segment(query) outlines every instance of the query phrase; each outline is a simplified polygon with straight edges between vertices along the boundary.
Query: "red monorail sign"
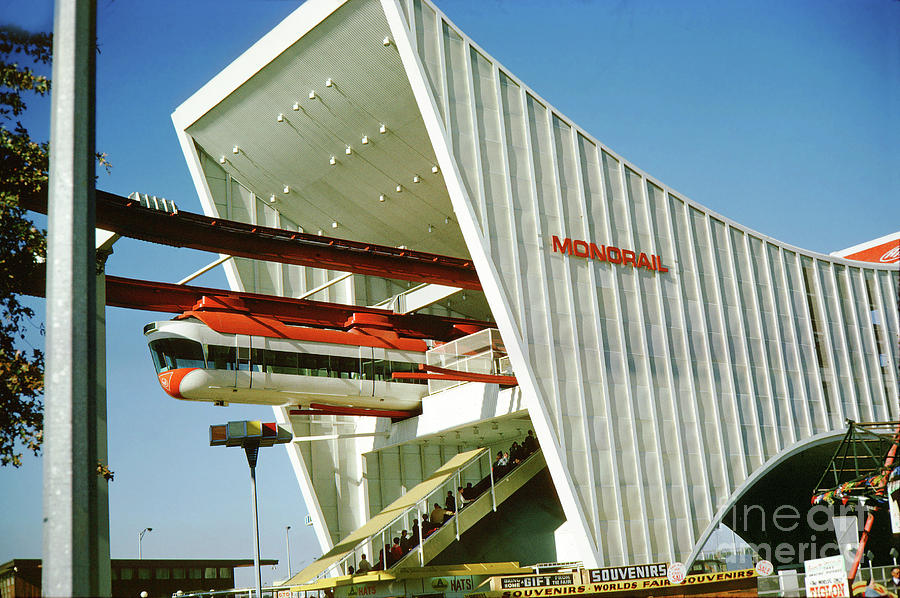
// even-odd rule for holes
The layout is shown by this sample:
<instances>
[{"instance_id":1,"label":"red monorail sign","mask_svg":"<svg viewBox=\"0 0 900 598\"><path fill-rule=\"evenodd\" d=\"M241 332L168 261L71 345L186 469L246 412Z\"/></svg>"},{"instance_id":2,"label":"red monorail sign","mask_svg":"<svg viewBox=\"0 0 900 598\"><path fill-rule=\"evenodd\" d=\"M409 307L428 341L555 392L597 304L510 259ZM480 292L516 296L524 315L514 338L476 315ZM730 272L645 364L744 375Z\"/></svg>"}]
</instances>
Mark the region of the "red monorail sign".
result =
<instances>
[{"instance_id":1,"label":"red monorail sign","mask_svg":"<svg viewBox=\"0 0 900 598\"><path fill-rule=\"evenodd\" d=\"M647 254L611 246L598 245L581 240L575 240L567 238L561 241L555 234L552 238L552 251L589 259L609 262L614 264L629 265L635 268L645 268L652 271L667 272L669 268L663 267L661 255L652 255L648 258Z\"/></svg>"}]
</instances>

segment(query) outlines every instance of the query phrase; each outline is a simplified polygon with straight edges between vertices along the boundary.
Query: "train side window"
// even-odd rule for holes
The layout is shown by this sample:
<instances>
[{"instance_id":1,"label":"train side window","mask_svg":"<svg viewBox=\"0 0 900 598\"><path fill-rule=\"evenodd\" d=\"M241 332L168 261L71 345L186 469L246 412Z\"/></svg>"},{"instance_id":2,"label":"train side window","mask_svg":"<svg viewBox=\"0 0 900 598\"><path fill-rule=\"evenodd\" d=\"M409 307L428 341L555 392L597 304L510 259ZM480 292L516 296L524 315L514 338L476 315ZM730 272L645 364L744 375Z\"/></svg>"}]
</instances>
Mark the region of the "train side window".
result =
<instances>
[{"instance_id":1,"label":"train side window","mask_svg":"<svg viewBox=\"0 0 900 598\"><path fill-rule=\"evenodd\" d=\"M250 371L250 351L249 347L238 347L237 353L238 361L237 359L238 369L245 371Z\"/></svg>"},{"instance_id":2,"label":"train side window","mask_svg":"<svg viewBox=\"0 0 900 598\"><path fill-rule=\"evenodd\" d=\"M234 370L236 362L236 353L234 347L229 347L209 345L209 360L215 370Z\"/></svg>"},{"instance_id":3,"label":"train side window","mask_svg":"<svg viewBox=\"0 0 900 598\"><path fill-rule=\"evenodd\" d=\"M317 369L317 375L323 377L328 377L332 376L332 371L330 363L329 355L316 355Z\"/></svg>"},{"instance_id":4,"label":"train side window","mask_svg":"<svg viewBox=\"0 0 900 598\"><path fill-rule=\"evenodd\" d=\"M268 362L267 355L269 352L263 349L253 348L251 352L250 370L260 372L266 371L266 366Z\"/></svg>"},{"instance_id":5,"label":"train side window","mask_svg":"<svg viewBox=\"0 0 900 598\"><path fill-rule=\"evenodd\" d=\"M368 380L374 380L375 378L374 362L370 359L364 359L362 363L362 367L363 379Z\"/></svg>"},{"instance_id":6,"label":"train side window","mask_svg":"<svg viewBox=\"0 0 900 598\"><path fill-rule=\"evenodd\" d=\"M390 378L389 362L385 360L374 360L374 379L377 381L383 381Z\"/></svg>"},{"instance_id":7,"label":"train side window","mask_svg":"<svg viewBox=\"0 0 900 598\"><path fill-rule=\"evenodd\" d=\"M414 362L405 362L391 361L391 368L392 372L419 372L419 364ZM427 384L427 380L407 379L403 380L395 380L398 382L417 384Z\"/></svg>"},{"instance_id":8,"label":"train side window","mask_svg":"<svg viewBox=\"0 0 900 598\"><path fill-rule=\"evenodd\" d=\"M317 356L312 354L298 354L298 358L299 374L306 376L318 376L318 363Z\"/></svg>"},{"instance_id":9,"label":"train side window","mask_svg":"<svg viewBox=\"0 0 900 598\"><path fill-rule=\"evenodd\" d=\"M298 353L279 351L266 351L266 370L268 373L297 375L299 373L298 368Z\"/></svg>"},{"instance_id":10,"label":"train side window","mask_svg":"<svg viewBox=\"0 0 900 598\"><path fill-rule=\"evenodd\" d=\"M330 362L334 377L338 377L344 379L358 379L359 361L359 357L346 357L330 356Z\"/></svg>"}]
</instances>

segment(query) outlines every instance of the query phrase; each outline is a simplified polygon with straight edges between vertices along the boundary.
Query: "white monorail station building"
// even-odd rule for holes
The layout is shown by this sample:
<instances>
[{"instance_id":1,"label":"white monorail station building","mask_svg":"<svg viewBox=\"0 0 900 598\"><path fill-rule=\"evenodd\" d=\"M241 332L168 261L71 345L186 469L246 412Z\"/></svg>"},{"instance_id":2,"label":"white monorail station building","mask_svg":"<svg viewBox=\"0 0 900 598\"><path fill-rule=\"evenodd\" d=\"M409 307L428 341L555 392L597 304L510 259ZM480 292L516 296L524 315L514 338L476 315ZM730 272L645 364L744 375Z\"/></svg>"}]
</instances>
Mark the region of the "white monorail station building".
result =
<instances>
[{"instance_id":1,"label":"white monorail station building","mask_svg":"<svg viewBox=\"0 0 900 598\"><path fill-rule=\"evenodd\" d=\"M217 217L471 259L484 292L388 280L237 258L227 262L229 283L236 290L494 321L500 336L445 346L438 362L462 368L473 352L488 351L485 373L513 373L519 385L505 388L492 383L430 384L417 417L393 423L384 418L289 413L304 401L287 401L274 411L295 433L287 448L324 554L459 455L455 467L481 447L491 451L459 475L460 486L488 474L491 457L534 429L547 467L517 483L481 523L470 522L430 562L519 560L523 563L580 560L587 566L690 561L742 495L788 459L843 435L846 421L896 421L898 410L898 263L868 263L807 251L772 239L697 204L627 161L573 123L484 51L428 0L309 0L181 105L172 117L205 212ZM443 500L445 492L410 502L423 511ZM372 539L366 551L374 562L381 543Z\"/></svg>"}]
</instances>

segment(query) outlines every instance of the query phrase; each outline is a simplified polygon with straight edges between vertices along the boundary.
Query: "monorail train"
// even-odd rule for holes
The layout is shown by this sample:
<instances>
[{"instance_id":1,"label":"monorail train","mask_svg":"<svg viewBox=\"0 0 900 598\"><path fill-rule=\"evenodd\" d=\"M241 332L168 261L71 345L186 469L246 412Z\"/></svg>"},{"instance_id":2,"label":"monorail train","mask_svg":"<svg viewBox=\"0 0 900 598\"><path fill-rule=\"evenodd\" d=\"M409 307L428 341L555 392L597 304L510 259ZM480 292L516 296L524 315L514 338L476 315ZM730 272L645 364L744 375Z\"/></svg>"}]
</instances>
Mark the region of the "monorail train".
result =
<instances>
[{"instance_id":1,"label":"monorail train","mask_svg":"<svg viewBox=\"0 0 900 598\"><path fill-rule=\"evenodd\" d=\"M312 403L377 409L411 411L418 409L427 391L426 380L392 381L393 372L414 372L424 362L429 343L419 339L398 338L391 333L373 334L358 330L345 331L286 325L242 314L189 312L173 320L149 323L143 328L162 389L174 398L223 404L232 403L303 406Z\"/></svg>"}]
</instances>

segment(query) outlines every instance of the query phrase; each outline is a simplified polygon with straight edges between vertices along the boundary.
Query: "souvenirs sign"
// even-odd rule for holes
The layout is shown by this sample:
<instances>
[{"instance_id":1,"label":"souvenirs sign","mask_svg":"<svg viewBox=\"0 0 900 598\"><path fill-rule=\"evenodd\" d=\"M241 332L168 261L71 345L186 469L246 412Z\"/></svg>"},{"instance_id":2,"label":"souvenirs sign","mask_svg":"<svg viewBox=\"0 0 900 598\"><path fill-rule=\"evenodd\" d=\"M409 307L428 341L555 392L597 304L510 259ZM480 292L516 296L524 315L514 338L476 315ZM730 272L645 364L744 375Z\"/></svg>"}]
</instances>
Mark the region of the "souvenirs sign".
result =
<instances>
[{"instance_id":1,"label":"souvenirs sign","mask_svg":"<svg viewBox=\"0 0 900 598\"><path fill-rule=\"evenodd\" d=\"M667 575L667 563L656 563L652 564L618 567L611 567L589 570L589 579L593 583L664 577Z\"/></svg>"}]
</instances>

